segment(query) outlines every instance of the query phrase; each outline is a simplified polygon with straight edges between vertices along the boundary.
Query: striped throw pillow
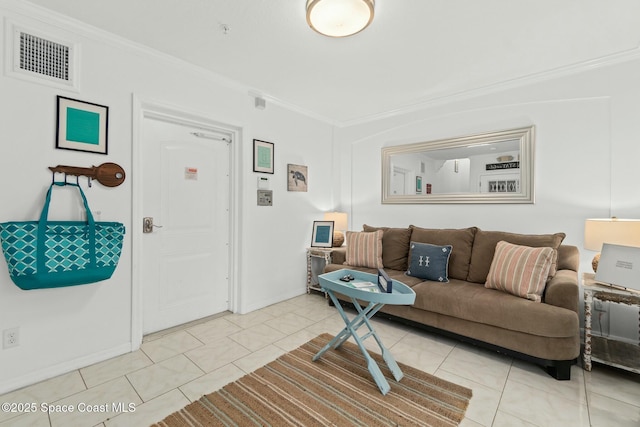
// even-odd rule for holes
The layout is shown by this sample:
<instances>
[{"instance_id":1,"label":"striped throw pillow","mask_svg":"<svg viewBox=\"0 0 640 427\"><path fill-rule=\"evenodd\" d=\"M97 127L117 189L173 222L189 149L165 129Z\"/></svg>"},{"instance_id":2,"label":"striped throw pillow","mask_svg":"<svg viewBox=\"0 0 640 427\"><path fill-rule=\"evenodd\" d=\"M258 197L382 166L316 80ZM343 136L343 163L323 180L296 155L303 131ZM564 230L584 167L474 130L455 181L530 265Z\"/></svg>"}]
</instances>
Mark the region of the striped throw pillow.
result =
<instances>
[{"instance_id":1,"label":"striped throw pillow","mask_svg":"<svg viewBox=\"0 0 640 427\"><path fill-rule=\"evenodd\" d=\"M346 231L347 246L346 255L346 264L353 266L375 268L383 268L382 255L382 242L383 230L378 230L374 232L358 232Z\"/></svg>"},{"instance_id":2,"label":"striped throw pillow","mask_svg":"<svg viewBox=\"0 0 640 427\"><path fill-rule=\"evenodd\" d=\"M537 302L541 301L553 259L554 251L551 247L531 247L512 244L501 240L497 245L487 278L485 287L502 291Z\"/></svg>"}]
</instances>

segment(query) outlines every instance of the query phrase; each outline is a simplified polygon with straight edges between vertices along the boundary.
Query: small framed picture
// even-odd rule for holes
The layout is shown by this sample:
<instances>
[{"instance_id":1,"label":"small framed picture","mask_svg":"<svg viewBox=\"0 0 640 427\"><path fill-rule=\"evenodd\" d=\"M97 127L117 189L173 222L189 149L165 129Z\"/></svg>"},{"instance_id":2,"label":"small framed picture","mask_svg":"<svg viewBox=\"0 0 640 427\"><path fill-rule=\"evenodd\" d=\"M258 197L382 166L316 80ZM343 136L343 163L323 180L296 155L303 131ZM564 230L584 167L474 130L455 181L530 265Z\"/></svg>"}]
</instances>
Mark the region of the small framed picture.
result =
<instances>
[{"instance_id":1,"label":"small framed picture","mask_svg":"<svg viewBox=\"0 0 640 427\"><path fill-rule=\"evenodd\" d=\"M308 192L308 170L307 166L288 164L287 169L288 169L287 176L288 174L287 183L287 191Z\"/></svg>"},{"instance_id":2,"label":"small framed picture","mask_svg":"<svg viewBox=\"0 0 640 427\"><path fill-rule=\"evenodd\" d=\"M422 177L420 176L416 176L416 194L422 194Z\"/></svg>"},{"instance_id":3,"label":"small framed picture","mask_svg":"<svg viewBox=\"0 0 640 427\"><path fill-rule=\"evenodd\" d=\"M314 221L313 226L312 240L311 247L327 247L331 248L333 244L333 237L334 221Z\"/></svg>"},{"instance_id":4,"label":"small framed picture","mask_svg":"<svg viewBox=\"0 0 640 427\"><path fill-rule=\"evenodd\" d=\"M274 174L274 144L269 142L253 139L253 164L254 162L253 171L256 172Z\"/></svg>"},{"instance_id":5,"label":"small framed picture","mask_svg":"<svg viewBox=\"0 0 640 427\"><path fill-rule=\"evenodd\" d=\"M108 154L108 107L69 98L57 96L57 125L56 148L96 153L101 154Z\"/></svg>"}]
</instances>

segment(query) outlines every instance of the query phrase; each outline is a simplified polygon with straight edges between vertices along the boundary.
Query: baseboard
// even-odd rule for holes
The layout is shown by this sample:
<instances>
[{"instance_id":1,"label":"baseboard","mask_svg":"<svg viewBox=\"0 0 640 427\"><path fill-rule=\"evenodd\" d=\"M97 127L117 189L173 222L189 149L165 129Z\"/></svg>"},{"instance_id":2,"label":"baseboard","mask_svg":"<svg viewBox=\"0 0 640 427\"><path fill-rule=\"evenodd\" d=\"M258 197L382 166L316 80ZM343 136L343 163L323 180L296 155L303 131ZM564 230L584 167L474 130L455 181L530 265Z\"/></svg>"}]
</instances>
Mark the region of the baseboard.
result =
<instances>
[{"instance_id":1,"label":"baseboard","mask_svg":"<svg viewBox=\"0 0 640 427\"><path fill-rule=\"evenodd\" d=\"M0 394L8 393L55 377L61 375L104 361L117 356L131 352L132 347L132 343L126 343L101 352L94 353L55 365L3 382L0 386Z\"/></svg>"},{"instance_id":2,"label":"baseboard","mask_svg":"<svg viewBox=\"0 0 640 427\"><path fill-rule=\"evenodd\" d=\"M306 290L304 289L291 290L293 291L275 295L271 298L265 300L261 300L260 302L241 307L238 314L246 314L269 306L278 303L300 296L306 294Z\"/></svg>"}]
</instances>

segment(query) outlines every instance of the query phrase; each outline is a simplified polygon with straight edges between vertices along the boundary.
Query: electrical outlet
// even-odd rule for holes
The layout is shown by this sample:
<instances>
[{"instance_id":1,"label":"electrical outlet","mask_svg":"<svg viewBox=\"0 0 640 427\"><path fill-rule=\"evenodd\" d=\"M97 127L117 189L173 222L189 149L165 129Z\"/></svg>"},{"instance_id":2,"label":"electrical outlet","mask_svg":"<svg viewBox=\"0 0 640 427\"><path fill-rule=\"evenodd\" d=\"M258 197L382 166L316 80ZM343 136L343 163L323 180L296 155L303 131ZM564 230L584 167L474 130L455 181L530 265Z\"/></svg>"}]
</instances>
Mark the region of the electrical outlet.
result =
<instances>
[{"instance_id":1,"label":"electrical outlet","mask_svg":"<svg viewBox=\"0 0 640 427\"><path fill-rule=\"evenodd\" d=\"M3 331L3 348L6 349L19 346L19 328L15 328L7 329Z\"/></svg>"},{"instance_id":2,"label":"electrical outlet","mask_svg":"<svg viewBox=\"0 0 640 427\"><path fill-rule=\"evenodd\" d=\"M607 304L602 301L598 300L594 300L594 309L595 311L606 312L608 307Z\"/></svg>"}]
</instances>

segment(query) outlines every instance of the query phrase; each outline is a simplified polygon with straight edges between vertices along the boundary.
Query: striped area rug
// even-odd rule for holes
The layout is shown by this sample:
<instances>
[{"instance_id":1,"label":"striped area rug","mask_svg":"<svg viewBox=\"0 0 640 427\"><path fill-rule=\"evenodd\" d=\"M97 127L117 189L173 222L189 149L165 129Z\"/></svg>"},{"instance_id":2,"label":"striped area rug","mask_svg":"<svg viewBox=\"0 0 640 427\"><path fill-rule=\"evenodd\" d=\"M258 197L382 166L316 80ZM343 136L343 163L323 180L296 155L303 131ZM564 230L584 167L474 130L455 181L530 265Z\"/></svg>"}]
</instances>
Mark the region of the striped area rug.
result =
<instances>
[{"instance_id":1,"label":"striped area rug","mask_svg":"<svg viewBox=\"0 0 640 427\"><path fill-rule=\"evenodd\" d=\"M463 417L471 396L471 390L443 380L429 374L399 363L405 377L399 382L395 381L380 355L369 352L381 368L391 387L390 391L383 397L367 369L365 360L355 344L347 341L339 350L330 350L314 363L311 359L333 337L328 334L323 334L272 362L213 393L206 395L154 425L156 427L213 426L458 426Z\"/></svg>"}]
</instances>

